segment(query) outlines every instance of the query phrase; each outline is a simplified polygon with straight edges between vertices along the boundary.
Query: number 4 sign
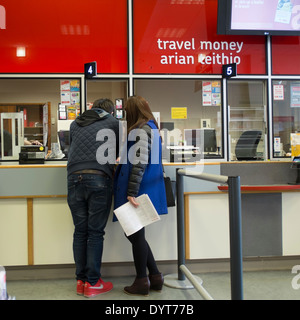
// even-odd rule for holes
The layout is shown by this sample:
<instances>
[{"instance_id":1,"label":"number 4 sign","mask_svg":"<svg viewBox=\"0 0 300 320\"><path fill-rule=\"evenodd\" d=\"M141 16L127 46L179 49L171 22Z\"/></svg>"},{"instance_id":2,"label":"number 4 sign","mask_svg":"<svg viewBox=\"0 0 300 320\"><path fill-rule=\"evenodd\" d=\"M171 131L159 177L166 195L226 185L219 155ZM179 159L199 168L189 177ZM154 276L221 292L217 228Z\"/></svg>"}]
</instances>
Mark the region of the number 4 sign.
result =
<instances>
[{"instance_id":1,"label":"number 4 sign","mask_svg":"<svg viewBox=\"0 0 300 320\"><path fill-rule=\"evenodd\" d=\"M222 76L225 78L230 78L237 75L237 67L236 63L234 63L232 64L223 65L222 68Z\"/></svg>"},{"instance_id":2,"label":"number 4 sign","mask_svg":"<svg viewBox=\"0 0 300 320\"><path fill-rule=\"evenodd\" d=\"M97 76L97 63L95 62L92 62L84 64L84 69L85 77L88 78L92 78L96 76Z\"/></svg>"}]
</instances>

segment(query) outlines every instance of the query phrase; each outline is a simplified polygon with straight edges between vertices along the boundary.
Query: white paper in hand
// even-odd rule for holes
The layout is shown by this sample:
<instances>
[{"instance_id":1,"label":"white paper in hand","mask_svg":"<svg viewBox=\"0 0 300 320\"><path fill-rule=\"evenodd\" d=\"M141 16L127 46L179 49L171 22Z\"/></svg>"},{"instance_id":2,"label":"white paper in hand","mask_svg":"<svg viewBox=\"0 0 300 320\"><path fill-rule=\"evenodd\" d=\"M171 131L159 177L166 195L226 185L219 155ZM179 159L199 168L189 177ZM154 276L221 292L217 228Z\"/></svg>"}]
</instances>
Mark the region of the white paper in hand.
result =
<instances>
[{"instance_id":1,"label":"white paper in hand","mask_svg":"<svg viewBox=\"0 0 300 320\"><path fill-rule=\"evenodd\" d=\"M128 202L116 209L114 211L126 235L128 236L136 232L142 228L156 221L161 220L155 208L147 194L144 194L136 198L136 200L140 205L136 208L129 202Z\"/></svg>"}]
</instances>

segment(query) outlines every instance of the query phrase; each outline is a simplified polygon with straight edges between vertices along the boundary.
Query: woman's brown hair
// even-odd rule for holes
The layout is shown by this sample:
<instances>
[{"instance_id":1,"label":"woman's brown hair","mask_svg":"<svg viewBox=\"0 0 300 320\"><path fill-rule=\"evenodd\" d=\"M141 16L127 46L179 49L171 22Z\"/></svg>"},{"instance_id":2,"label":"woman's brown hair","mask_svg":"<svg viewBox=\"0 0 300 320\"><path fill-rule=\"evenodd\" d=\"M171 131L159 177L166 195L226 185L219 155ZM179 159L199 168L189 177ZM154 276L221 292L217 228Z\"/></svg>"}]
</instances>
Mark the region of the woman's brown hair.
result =
<instances>
[{"instance_id":1,"label":"woman's brown hair","mask_svg":"<svg viewBox=\"0 0 300 320\"><path fill-rule=\"evenodd\" d=\"M128 134L131 130L136 128L140 128L150 120L153 120L158 129L158 125L153 115L148 103L143 97L139 96L132 96L130 97L129 97L125 105L126 114L127 128L127 132Z\"/></svg>"}]
</instances>

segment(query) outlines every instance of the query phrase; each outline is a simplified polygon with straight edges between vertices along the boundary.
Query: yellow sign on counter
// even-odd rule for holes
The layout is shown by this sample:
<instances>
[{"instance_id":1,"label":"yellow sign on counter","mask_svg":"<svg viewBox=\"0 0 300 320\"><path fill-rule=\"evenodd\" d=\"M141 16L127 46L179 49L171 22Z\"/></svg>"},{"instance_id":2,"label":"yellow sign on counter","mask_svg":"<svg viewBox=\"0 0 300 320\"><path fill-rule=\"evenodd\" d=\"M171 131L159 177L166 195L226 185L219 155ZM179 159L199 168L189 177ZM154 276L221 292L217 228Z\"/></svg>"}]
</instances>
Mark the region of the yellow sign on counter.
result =
<instances>
[{"instance_id":1,"label":"yellow sign on counter","mask_svg":"<svg viewBox=\"0 0 300 320\"><path fill-rule=\"evenodd\" d=\"M187 108L185 107L181 107L179 108L171 108L171 118L174 119L187 119Z\"/></svg>"}]
</instances>

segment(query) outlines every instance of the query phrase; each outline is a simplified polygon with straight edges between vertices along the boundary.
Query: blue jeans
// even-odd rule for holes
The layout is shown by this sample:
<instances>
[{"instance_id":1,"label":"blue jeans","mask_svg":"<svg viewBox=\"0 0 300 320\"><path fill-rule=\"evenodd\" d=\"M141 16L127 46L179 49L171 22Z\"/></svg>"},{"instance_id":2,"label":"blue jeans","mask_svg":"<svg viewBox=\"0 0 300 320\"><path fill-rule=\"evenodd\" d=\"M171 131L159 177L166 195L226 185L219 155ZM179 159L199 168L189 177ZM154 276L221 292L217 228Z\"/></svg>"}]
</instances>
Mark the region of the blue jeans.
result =
<instances>
[{"instance_id":1,"label":"blue jeans","mask_svg":"<svg viewBox=\"0 0 300 320\"><path fill-rule=\"evenodd\" d=\"M72 174L68 176L68 202L72 215L75 228L73 242L73 251L76 268L76 280L88 281L92 286L98 281L101 276L100 270L101 266L103 247L103 242L104 230L107 222L111 207L112 197L112 179L101 175L93 174Z\"/></svg>"}]
</instances>

